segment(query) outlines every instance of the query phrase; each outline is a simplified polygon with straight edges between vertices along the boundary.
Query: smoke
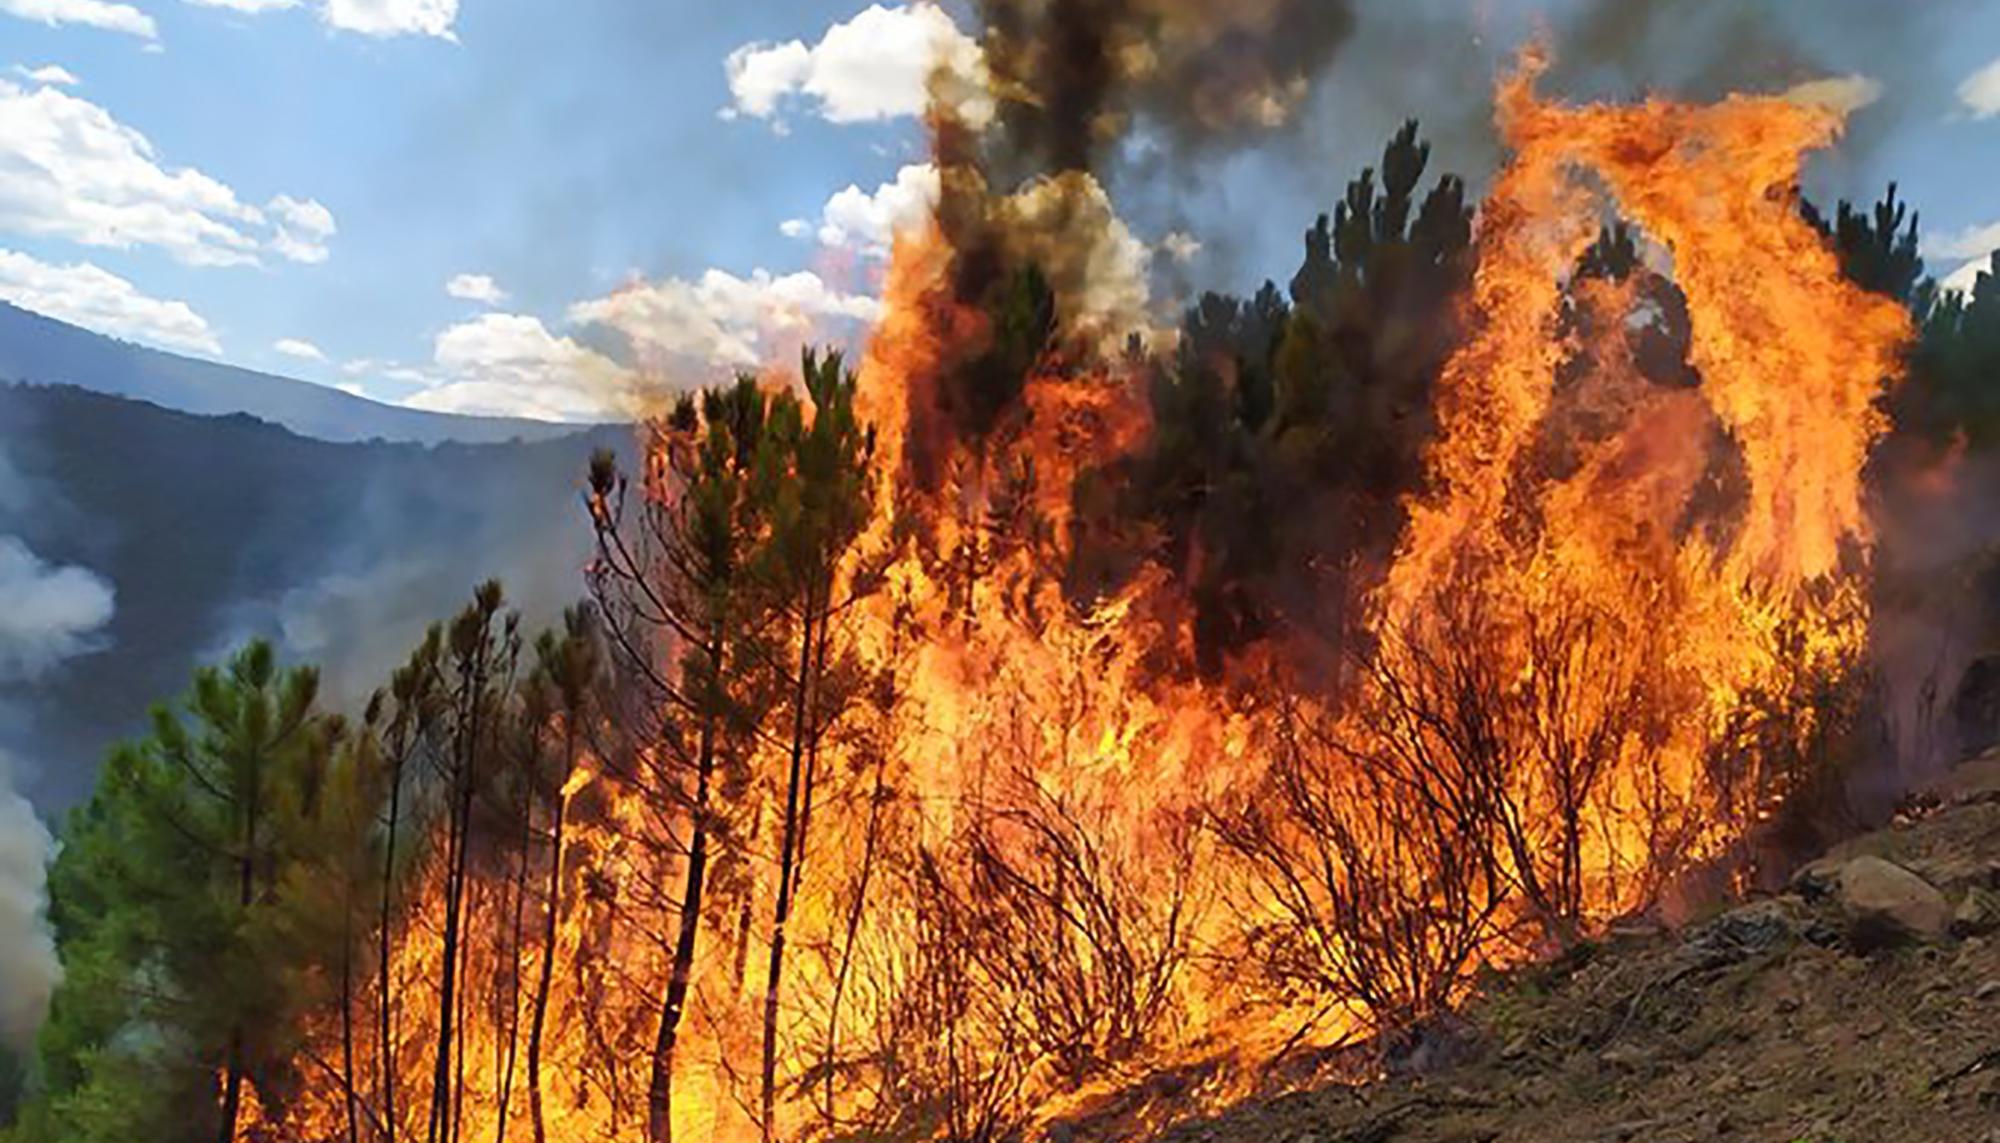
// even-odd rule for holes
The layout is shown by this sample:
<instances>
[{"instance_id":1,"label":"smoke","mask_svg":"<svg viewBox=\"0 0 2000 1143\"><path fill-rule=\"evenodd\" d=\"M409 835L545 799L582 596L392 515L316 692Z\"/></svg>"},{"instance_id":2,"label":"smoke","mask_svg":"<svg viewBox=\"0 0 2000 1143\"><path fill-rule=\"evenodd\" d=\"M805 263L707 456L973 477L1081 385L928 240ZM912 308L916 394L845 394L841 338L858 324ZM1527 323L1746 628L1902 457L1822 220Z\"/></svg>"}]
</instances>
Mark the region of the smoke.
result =
<instances>
[{"instance_id":1,"label":"smoke","mask_svg":"<svg viewBox=\"0 0 2000 1143\"><path fill-rule=\"evenodd\" d=\"M44 1014L50 993L60 976L53 940L45 922L45 870L52 853L52 838L25 797L14 789L16 774L8 756L0 752L0 1046L21 1049L27 1047ZM47 565L16 537L0 536L0 598L8 601L0 616L0 685L35 681L68 659L103 646L100 633L113 613L113 589L85 567ZM17 489L21 484L6 467L5 486Z\"/></svg>"},{"instance_id":2,"label":"smoke","mask_svg":"<svg viewBox=\"0 0 2000 1143\"><path fill-rule=\"evenodd\" d=\"M1141 121L1180 146L1202 147L1272 129L1290 121L1319 73L1329 65L1354 28L1353 12L1345 2L1246 0L1224 5L1192 0L984 0L979 9L986 22L985 64L998 98L996 158L1024 164L1017 176L1094 168L1099 151Z\"/></svg>"},{"instance_id":3,"label":"smoke","mask_svg":"<svg viewBox=\"0 0 2000 1143\"><path fill-rule=\"evenodd\" d=\"M52 839L25 798L12 791L9 761L0 754L0 1047L25 1051L44 1016L48 1000L61 974L53 940L45 921L45 868L53 848Z\"/></svg>"},{"instance_id":4,"label":"smoke","mask_svg":"<svg viewBox=\"0 0 2000 1143\"><path fill-rule=\"evenodd\" d=\"M0 683L34 678L64 660L99 647L98 632L109 622L113 609L113 589L93 572L76 566L54 567L43 562L18 538L0 535L0 597L8 601L6 609L0 609Z\"/></svg>"}]
</instances>

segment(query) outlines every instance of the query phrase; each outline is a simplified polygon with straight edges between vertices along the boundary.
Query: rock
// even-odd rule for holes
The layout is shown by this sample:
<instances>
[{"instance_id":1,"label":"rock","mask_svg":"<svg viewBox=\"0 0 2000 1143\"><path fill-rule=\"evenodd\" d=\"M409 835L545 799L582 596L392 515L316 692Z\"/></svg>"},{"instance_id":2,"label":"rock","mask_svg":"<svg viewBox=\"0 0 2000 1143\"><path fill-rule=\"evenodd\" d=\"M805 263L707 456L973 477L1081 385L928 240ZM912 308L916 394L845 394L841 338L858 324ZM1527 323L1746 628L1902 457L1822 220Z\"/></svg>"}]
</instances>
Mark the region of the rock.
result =
<instances>
[{"instance_id":1,"label":"rock","mask_svg":"<svg viewBox=\"0 0 2000 1143\"><path fill-rule=\"evenodd\" d=\"M1964 937L1990 931L2000 926L2000 892L1980 886L1972 886L1965 894L1953 915L1950 926L1953 935Z\"/></svg>"},{"instance_id":2,"label":"rock","mask_svg":"<svg viewBox=\"0 0 2000 1143\"><path fill-rule=\"evenodd\" d=\"M1952 918L1946 899L1931 884L1904 868L1877 857L1863 856L1850 860L1839 869L1838 899L1848 923L1849 937L1858 947L1869 948L1913 939L1928 940L1945 936Z\"/></svg>"},{"instance_id":3,"label":"rock","mask_svg":"<svg viewBox=\"0 0 2000 1143\"><path fill-rule=\"evenodd\" d=\"M1991 999L2000 993L2000 980L1988 980L1979 985L1973 994L1975 1000L1983 1001Z\"/></svg>"},{"instance_id":4,"label":"rock","mask_svg":"<svg viewBox=\"0 0 2000 1143\"><path fill-rule=\"evenodd\" d=\"M1797 937L1801 928L1800 917L1785 900L1767 899L1747 904L1725 913L1690 933L1687 942L1692 949L1732 961L1790 945Z\"/></svg>"},{"instance_id":5,"label":"rock","mask_svg":"<svg viewBox=\"0 0 2000 1143\"><path fill-rule=\"evenodd\" d=\"M1788 888L1809 902L1830 899L1837 892L1839 871L1843 863L1841 858L1823 857L1798 869L1789 880Z\"/></svg>"}]
</instances>

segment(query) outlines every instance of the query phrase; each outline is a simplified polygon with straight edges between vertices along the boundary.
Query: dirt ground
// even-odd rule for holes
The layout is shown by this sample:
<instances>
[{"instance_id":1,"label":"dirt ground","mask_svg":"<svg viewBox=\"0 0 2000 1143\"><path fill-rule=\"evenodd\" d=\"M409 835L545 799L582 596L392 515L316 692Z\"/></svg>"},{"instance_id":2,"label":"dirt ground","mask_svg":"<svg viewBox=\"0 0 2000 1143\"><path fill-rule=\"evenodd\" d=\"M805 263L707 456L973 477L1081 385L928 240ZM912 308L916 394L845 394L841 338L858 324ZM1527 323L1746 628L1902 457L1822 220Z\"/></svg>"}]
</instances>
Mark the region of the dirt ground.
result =
<instances>
[{"instance_id":1,"label":"dirt ground","mask_svg":"<svg viewBox=\"0 0 2000 1143\"><path fill-rule=\"evenodd\" d=\"M2000 918L1958 916L1952 935L1858 950L1848 917L1822 878L1854 855L1876 855L1917 873L1958 910L1976 890L2000 890L2000 757L1988 756L1958 768L1919 817L1845 843L1793 881L1795 891L1747 904L1680 932L1621 937L1517 977L1467 1008L1462 1063L1361 1088L1336 1086L1249 1105L1167 1132L1161 1143L1451 1143L1740 1140L1776 1143L2000 1143Z\"/></svg>"}]
</instances>

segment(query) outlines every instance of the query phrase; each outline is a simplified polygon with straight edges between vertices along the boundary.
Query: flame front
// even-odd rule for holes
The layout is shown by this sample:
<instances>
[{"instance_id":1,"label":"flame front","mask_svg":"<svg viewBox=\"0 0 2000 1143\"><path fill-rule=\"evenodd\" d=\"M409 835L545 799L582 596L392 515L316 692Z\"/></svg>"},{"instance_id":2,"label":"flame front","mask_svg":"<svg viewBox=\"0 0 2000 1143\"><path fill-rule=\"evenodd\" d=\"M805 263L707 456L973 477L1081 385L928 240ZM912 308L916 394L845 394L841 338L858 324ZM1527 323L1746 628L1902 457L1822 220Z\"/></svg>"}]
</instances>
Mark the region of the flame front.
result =
<instances>
[{"instance_id":1,"label":"flame front","mask_svg":"<svg viewBox=\"0 0 2000 1143\"><path fill-rule=\"evenodd\" d=\"M880 575L841 633L880 676L872 698L830 736L803 864L780 1026L776 1123L759 1123L757 1065L775 826L758 812L739 838L744 906L710 918L675 1056L673 1134L682 1138L995 1138L1061 1117L1116 1116L1124 1137L1247 1091L1279 1055L1340 1042L1460 995L1479 963L1506 964L1653 903L1670 877L1715 860L1793 789L1780 757L1815 732L1792 717L1775 735L1744 712L1853 666L1866 637L1863 469L1908 320L1895 305L1851 286L1796 212L1801 157L1840 129L1834 113L1777 98L1569 107L1537 97L1533 55L1499 90L1499 121L1512 154L1482 209L1470 334L1436 384L1437 434L1407 527L1370 600L1367 646L1331 681L1292 667L1278 635L1206 681L1191 668L1188 610L1171 574L1145 568L1112 597L1080 603L1064 588L1075 482L1147 433L1144 386L1126 365L1046 359L979 445L940 439L924 405L958 342L980 333L948 288L952 252L935 228L898 242L885 315L861 368L858 408L876 428L880 471L872 519L847 575ZM683 842L653 789L583 759L564 789L568 836L552 896L494 869L475 879L457 1097L442 1135L433 1112L439 887L429 881L400 925L380 981L308 1032L307 1089L281 1105L268 1097L242 1138L576 1141L645 1137L648 1069L670 955ZM1653 263L1684 298L1696 385L1645 377L1632 340L1652 303L1631 280L1576 273L1607 211L1616 208L1655 243ZM1449 836L1413 847L1410 816L1443 799L1401 779L1412 774L1464 795L1458 810L1498 837L1489 862L1448 875ZM1363 967L1393 976L1412 960L1444 965L1443 980L1379 997L1339 991ZM1393 918L1354 914L1415 903L1416 949L1362 947ZM552 979L537 1075L522 1061L534 980ZM1333 871L1319 886L1286 879L1285 854ZM935 470L928 485L910 476L916 446Z\"/></svg>"}]
</instances>

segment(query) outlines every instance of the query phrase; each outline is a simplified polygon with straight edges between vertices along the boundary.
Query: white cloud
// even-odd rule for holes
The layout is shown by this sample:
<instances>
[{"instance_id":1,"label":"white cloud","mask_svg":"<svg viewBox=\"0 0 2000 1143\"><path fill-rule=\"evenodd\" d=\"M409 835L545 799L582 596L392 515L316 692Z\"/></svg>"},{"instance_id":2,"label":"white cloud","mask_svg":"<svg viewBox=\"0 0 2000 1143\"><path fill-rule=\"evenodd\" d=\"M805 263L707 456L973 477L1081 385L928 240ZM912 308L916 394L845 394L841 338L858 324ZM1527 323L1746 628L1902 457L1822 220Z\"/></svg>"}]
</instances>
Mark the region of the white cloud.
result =
<instances>
[{"instance_id":1,"label":"white cloud","mask_svg":"<svg viewBox=\"0 0 2000 1143\"><path fill-rule=\"evenodd\" d=\"M140 293L131 282L91 264L51 265L21 253L0 249L0 297L32 311L94 330L176 349L219 355L221 347L207 322L183 301L157 299Z\"/></svg>"},{"instance_id":2,"label":"white cloud","mask_svg":"<svg viewBox=\"0 0 2000 1143\"><path fill-rule=\"evenodd\" d=\"M800 217L786 220L780 224L780 231L784 236L795 239L803 238L812 233L814 228L810 222Z\"/></svg>"},{"instance_id":3,"label":"white cloud","mask_svg":"<svg viewBox=\"0 0 2000 1143\"><path fill-rule=\"evenodd\" d=\"M695 281L677 278L633 283L605 297L573 305L568 313L571 321L602 325L621 334L642 362L656 370L750 368L775 358L780 350L816 337L834 336L841 327L877 320L881 305L875 298L841 292L808 270L778 277L760 269L746 279L712 268Z\"/></svg>"},{"instance_id":4,"label":"white cloud","mask_svg":"<svg viewBox=\"0 0 2000 1143\"><path fill-rule=\"evenodd\" d=\"M184 0L184 2L203 7L218 8L248 14L254 14L297 7L301 0Z\"/></svg>"},{"instance_id":5,"label":"white cloud","mask_svg":"<svg viewBox=\"0 0 2000 1143\"><path fill-rule=\"evenodd\" d=\"M1944 290L1955 290L1969 295L1981 274L1991 274L1995 272L1990 255L1969 260L1941 280L1940 285Z\"/></svg>"},{"instance_id":6,"label":"white cloud","mask_svg":"<svg viewBox=\"0 0 2000 1143\"><path fill-rule=\"evenodd\" d=\"M575 327L589 327L623 342L641 368L632 367L531 315L492 311L450 326L436 337L431 365L423 369L370 360L348 362L342 369L348 376L375 375L419 390L401 403L428 410L572 421L626 417L649 406L649 397L663 384L704 382L729 369L754 368L810 340L831 339L879 316L879 302L867 296L843 293L810 271L777 276L759 269L745 278L712 268L696 279L639 280L608 295L572 305L564 317Z\"/></svg>"},{"instance_id":7,"label":"white cloud","mask_svg":"<svg viewBox=\"0 0 2000 1143\"><path fill-rule=\"evenodd\" d=\"M413 34L431 36L456 41L454 27L460 0L325 0L321 18L332 28L378 37L389 37Z\"/></svg>"},{"instance_id":8,"label":"white cloud","mask_svg":"<svg viewBox=\"0 0 2000 1143\"><path fill-rule=\"evenodd\" d=\"M99 106L53 87L26 88L0 79L0 229L65 238L88 245L117 248L156 247L186 264L208 266L258 263L273 228L263 211L240 200L232 188L197 169L163 167L150 140ZM333 233L333 218L320 203L280 195L269 204L277 220L267 248L289 259L311 261L325 258L324 240Z\"/></svg>"},{"instance_id":9,"label":"white cloud","mask_svg":"<svg viewBox=\"0 0 2000 1143\"><path fill-rule=\"evenodd\" d=\"M0 12L54 26L74 24L135 35L151 40L157 36L157 28L151 17L131 5L100 0L0 0Z\"/></svg>"},{"instance_id":10,"label":"white cloud","mask_svg":"<svg viewBox=\"0 0 2000 1143\"><path fill-rule=\"evenodd\" d=\"M1946 233L1924 241L1924 252L1927 256L1948 259L1978 258L2000 247L2000 221L1981 225L1971 225L1954 232Z\"/></svg>"},{"instance_id":11,"label":"white cloud","mask_svg":"<svg viewBox=\"0 0 2000 1143\"><path fill-rule=\"evenodd\" d=\"M733 103L724 112L771 120L793 101L807 101L814 113L833 123L854 123L921 115L929 101L934 76L963 89L951 97L975 120L990 114L990 103L980 90L981 56L978 46L935 4L920 2L893 7L874 4L844 23L831 26L818 43L810 46L799 40L747 44L730 53L725 63Z\"/></svg>"},{"instance_id":12,"label":"white cloud","mask_svg":"<svg viewBox=\"0 0 2000 1143\"><path fill-rule=\"evenodd\" d=\"M482 274L461 273L448 280L445 287L447 294L454 298L478 302L491 306L506 302L508 295L497 284L491 276Z\"/></svg>"},{"instance_id":13,"label":"white cloud","mask_svg":"<svg viewBox=\"0 0 2000 1143\"><path fill-rule=\"evenodd\" d=\"M1982 119L2000 115L2000 57L1971 74L1958 86L1957 93L1960 101L1975 118Z\"/></svg>"},{"instance_id":14,"label":"white cloud","mask_svg":"<svg viewBox=\"0 0 2000 1143\"><path fill-rule=\"evenodd\" d=\"M268 209L275 220L276 232L270 247L283 257L293 261L312 264L324 262L329 254L326 243L338 230L332 214L324 205L313 199L297 200L285 195L278 195L269 202Z\"/></svg>"},{"instance_id":15,"label":"white cloud","mask_svg":"<svg viewBox=\"0 0 2000 1143\"><path fill-rule=\"evenodd\" d=\"M833 195L824 206L816 235L824 245L851 250L874 257L887 257L896 234L928 218L940 195L939 171L928 162L903 166L893 181L879 185L872 194L853 184Z\"/></svg>"},{"instance_id":16,"label":"white cloud","mask_svg":"<svg viewBox=\"0 0 2000 1143\"><path fill-rule=\"evenodd\" d=\"M45 65L40 67L30 68L23 65L16 65L10 70L15 74L38 84L54 86L73 86L80 83L79 77L59 65Z\"/></svg>"},{"instance_id":17,"label":"white cloud","mask_svg":"<svg viewBox=\"0 0 2000 1143\"><path fill-rule=\"evenodd\" d=\"M2000 220L1982 225L1973 225L1924 240L1923 253L1929 259L1958 263L1957 267L1940 280L1941 287L1947 290L1971 291L1980 273L1991 268L1991 253L2000 250Z\"/></svg>"},{"instance_id":18,"label":"white cloud","mask_svg":"<svg viewBox=\"0 0 2000 1143\"><path fill-rule=\"evenodd\" d=\"M445 329L435 340L434 358L441 377L422 376L429 386L402 402L410 407L445 412L532 417L547 420L585 420L604 415L622 389L624 373L614 362L568 338L551 333L537 317L517 314L488 313Z\"/></svg>"},{"instance_id":19,"label":"white cloud","mask_svg":"<svg viewBox=\"0 0 2000 1143\"><path fill-rule=\"evenodd\" d=\"M298 359L325 363L327 359L323 351L310 341L293 338L282 338L273 343L273 349L280 354Z\"/></svg>"}]
</instances>

